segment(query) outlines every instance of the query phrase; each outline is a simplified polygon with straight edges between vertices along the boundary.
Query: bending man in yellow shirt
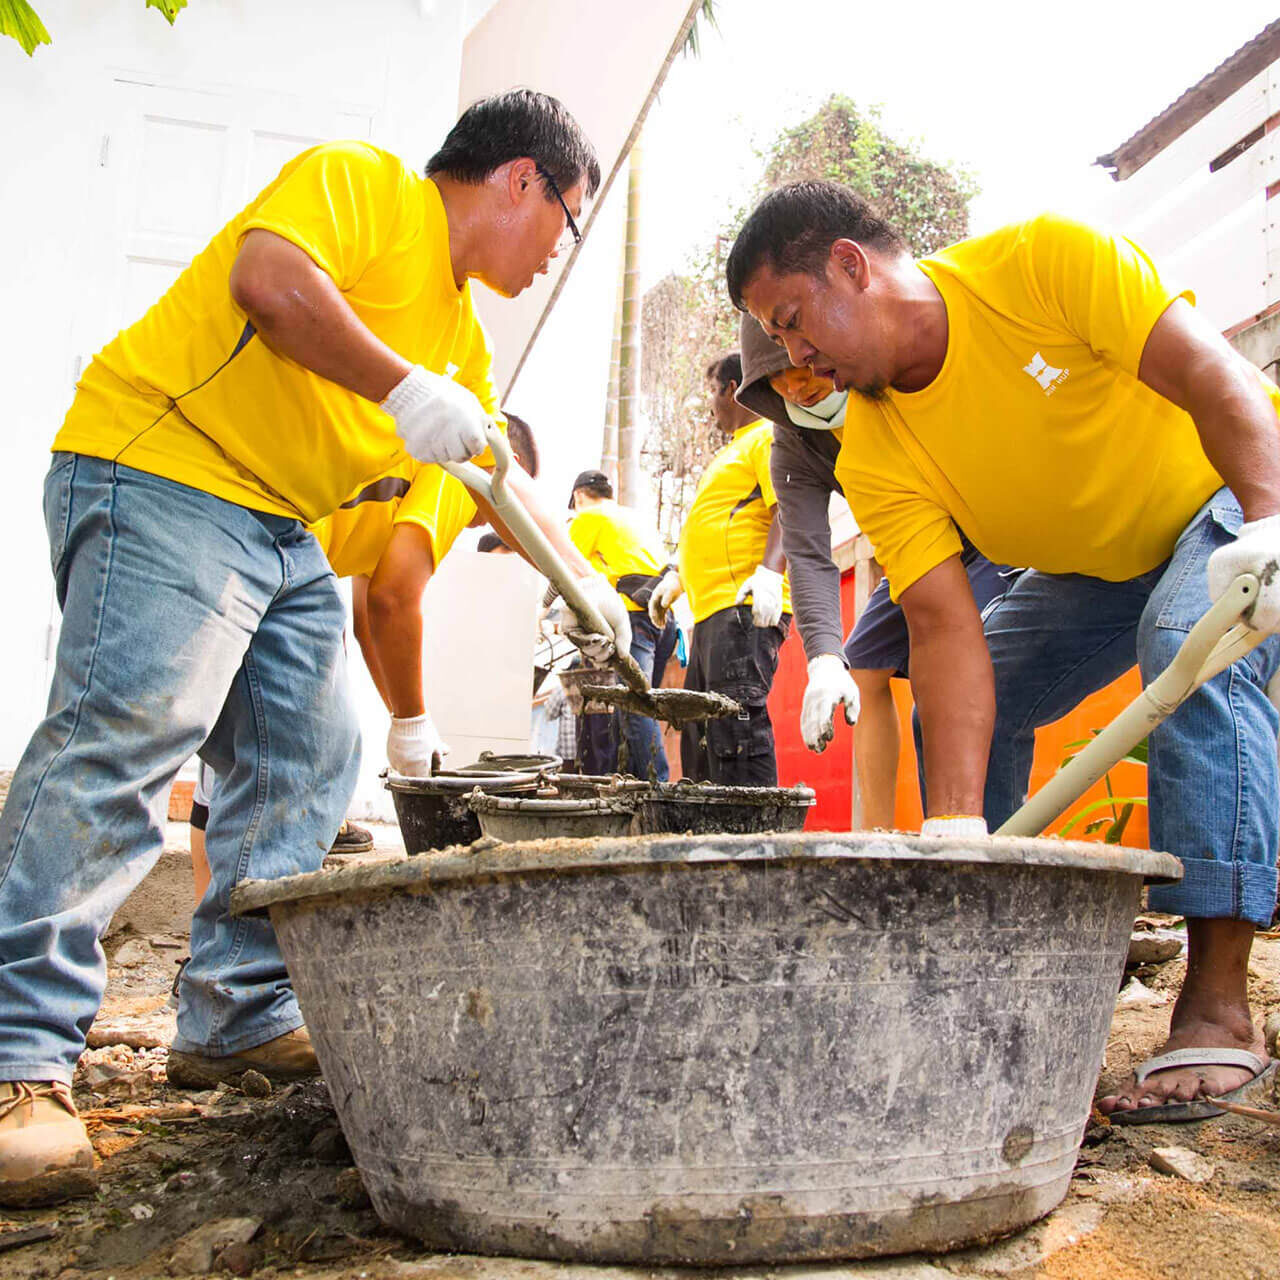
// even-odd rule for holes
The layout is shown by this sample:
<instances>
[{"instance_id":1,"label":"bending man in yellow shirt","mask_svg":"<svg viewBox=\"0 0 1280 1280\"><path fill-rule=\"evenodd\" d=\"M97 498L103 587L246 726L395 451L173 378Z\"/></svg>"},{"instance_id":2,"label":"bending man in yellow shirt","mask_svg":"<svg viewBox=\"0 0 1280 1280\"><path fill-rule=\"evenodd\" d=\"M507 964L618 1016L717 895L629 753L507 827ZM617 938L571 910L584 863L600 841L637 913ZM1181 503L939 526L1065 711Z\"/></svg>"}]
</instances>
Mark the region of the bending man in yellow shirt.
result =
<instances>
[{"instance_id":1,"label":"bending man in yellow shirt","mask_svg":"<svg viewBox=\"0 0 1280 1280\"><path fill-rule=\"evenodd\" d=\"M899 237L856 195L832 183L801 183L775 191L749 217L727 261L730 294L802 363L852 389L837 476L906 613L911 642L910 673L923 731L929 833L965 836L1000 824L1026 795L1035 732L1137 661L1147 680L1166 667L1187 632L1239 572L1256 573L1263 585L1251 622L1268 633L1280 630L1280 447L1275 390L1195 312L1190 294L1168 288L1147 256L1131 241L1047 214L913 261ZM1187 916L1190 960L1164 1049L1100 1107L1119 1123L1191 1119L1216 1112L1198 1099L1230 1093L1273 1069L1248 1004L1246 977L1253 930L1274 911L1280 786L1276 760L1277 715L1264 690L1280 663L1280 642L1273 637L1202 689L1150 736L1149 789L1152 843L1183 859L1183 882L1151 889L1151 906ZM988 558L1032 567L981 621L961 563L958 526Z\"/></svg>"},{"instance_id":2,"label":"bending man in yellow shirt","mask_svg":"<svg viewBox=\"0 0 1280 1280\"><path fill-rule=\"evenodd\" d=\"M408 456L430 463L480 452L485 422L498 414L488 342L473 309L471 278L514 297L576 233L573 221L600 181L594 150L562 106L546 96L522 90L469 107L421 175L369 143L327 143L302 153L216 235L150 310L93 358L55 442L44 502L62 623L48 711L19 763L0 822L0 1203L37 1203L92 1189L94 1156L68 1088L106 982L99 935L161 851L165 798L177 768L197 749L223 779L207 844L214 884L195 923L174 1048L188 1057L271 1073L315 1069L297 1004L269 923L230 917L229 896L239 880L315 870L340 826L356 773L359 740L346 692L341 636L345 610L319 544L306 527ZM610 621L626 632L625 609L543 505L539 518Z\"/></svg>"},{"instance_id":3,"label":"bending man in yellow shirt","mask_svg":"<svg viewBox=\"0 0 1280 1280\"><path fill-rule=\"evenodd\" d=\"M778 778L773 729L766 704L776 671L778 652L789 630L791 605L770 467L773 427L734 400L743 377L741 356L736 351L711 362L707 370L714 422L730 440L708 463L681 529L676 570L668 571L650 600L649 613L656 626L666 621L666 612L681 592L687 592L695 623L684 687L724 694L742 705L743 715L686 725L682 732L681 757L685 777L724 785L775 786Z\"/></svg>"}]
</instances>

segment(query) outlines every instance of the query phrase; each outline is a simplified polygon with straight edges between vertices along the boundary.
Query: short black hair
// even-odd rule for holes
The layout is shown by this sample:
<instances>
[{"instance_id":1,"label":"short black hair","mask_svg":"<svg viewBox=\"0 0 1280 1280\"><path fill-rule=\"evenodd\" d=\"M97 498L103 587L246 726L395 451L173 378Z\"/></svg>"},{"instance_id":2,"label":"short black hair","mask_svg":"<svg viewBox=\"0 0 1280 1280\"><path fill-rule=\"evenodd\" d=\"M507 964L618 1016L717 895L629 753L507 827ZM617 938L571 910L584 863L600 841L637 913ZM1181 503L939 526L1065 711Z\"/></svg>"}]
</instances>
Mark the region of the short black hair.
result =
<instances>
[{"instance_id":1,"label":"short black hair","mask_svg":"<svg viewBox=\"0 0 1280 1280\"><path fill-rule=\"evenodd\" d=\"M492 553L510 549L500 535L490 529L480 536L477 543L477 550L482 553Z\"/></svg>"},{"instance_id":2,"label":"short black hair","mask_svg":"<svg viewBox=\"0 0 1280 1280\"><path fill-rule=\"evenodd\" d=\"M765 266L778 275L800 272L822 276L832 243L841 238L890 253L908 252L905 240L865 199L848 188L830 181L806 181L788 184L768 194L745 221L725 262L727 287L734 306L744 311L743 291L756 272Z\"/></svg>"},{"instance_id":3,"label":"short black hair","mask_svg":"<svg viewBox=\"0 0 1280 1280\"><path fill-rule=\"evenodd\" d=\"M705 375L708 379L714 379L722 391L728 387L731 382L741 388L743 375L743 369L740 351L733 351L715 358L706 366Z\"/></svg>"},{"instance_id":4,"label":"short black hair","mask_svg":"<svg viewBox=\"0 0 1280 1280\"><path fill-rule=\"evenodd\" d=\"M478 185L503 164L526 156L534 161L545 181L549 179L562 194L585 177L587 197L596 195L602 175L595 150L567 109L556 98L527 89L517 89L476 102L465 110L425 168L428 178L440 173L463 183ZM554 199L554 193L548 190L547 199Z\"/></svg>"},{"instance_id":5,"label":"short black hair","mask_svg":"<svg viewBox=\"0 0 1280 1280\"><path fill-rule=\"evenodd\" d=\"M580 491L584 491L599 499L611 499L614 495L614 490L611 482L606 474L598 470L590 470L579 473L572 486L570 506L572 506L572 495Z\"/></svg>"},{"instance_id":6,"label":"short black hair","mask_svg":"<svg viewBox=\"0 0 1280 1280\"><path fill-rule=\"evenodd\" d=\"M540 467L539 452L533 432L527 421L514 413L504 409L503 414L507 422L508 429L507 434L509 443L518 462L531 477L537 478Z\"/></svg>"}]
</instances>

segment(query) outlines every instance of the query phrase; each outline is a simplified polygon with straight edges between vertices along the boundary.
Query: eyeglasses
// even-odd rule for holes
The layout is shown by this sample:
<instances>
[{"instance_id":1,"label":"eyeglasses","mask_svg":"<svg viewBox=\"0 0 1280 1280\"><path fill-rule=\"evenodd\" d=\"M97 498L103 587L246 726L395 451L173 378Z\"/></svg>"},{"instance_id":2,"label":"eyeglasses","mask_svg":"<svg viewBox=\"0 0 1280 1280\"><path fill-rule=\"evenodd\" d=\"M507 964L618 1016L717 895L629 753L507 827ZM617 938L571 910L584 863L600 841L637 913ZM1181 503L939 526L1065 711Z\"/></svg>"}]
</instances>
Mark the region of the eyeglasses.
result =
<instances>
[{"instance_id":1,"label":"eyeglasses","mask_svg":"<svg viewBox=\"0 0 1280 1280\"><path fill-rule=\"evenodd\" d=\"M567 230L571 239L563 238L557 245L557 252L581 244L582 236L557 184L551 176L545 169L538 167L537 171L549 187L559 202L565 215Z\"/></svg>"}]
</instances>

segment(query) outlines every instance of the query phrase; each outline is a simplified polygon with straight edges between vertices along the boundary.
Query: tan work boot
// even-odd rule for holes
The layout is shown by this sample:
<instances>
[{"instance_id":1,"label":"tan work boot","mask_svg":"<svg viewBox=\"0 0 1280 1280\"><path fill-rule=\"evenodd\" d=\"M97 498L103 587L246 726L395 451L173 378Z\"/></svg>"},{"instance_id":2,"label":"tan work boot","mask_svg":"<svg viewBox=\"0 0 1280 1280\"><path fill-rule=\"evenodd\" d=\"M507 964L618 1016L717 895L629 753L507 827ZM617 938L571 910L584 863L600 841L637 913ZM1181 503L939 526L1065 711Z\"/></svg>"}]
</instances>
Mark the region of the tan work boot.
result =
<instances>
[{"instance_id":1,"label":"tan work boot","mask_svg":"<svg viewBox=\"0 0 1280 1280\"><path fill-rule=\"evenodd\" d=\"M94 1151L73 1101L70 1088L61 1082L41 1081L0 1081L0 1205L20 1207L49 1204L93 1192L98 1182Z\"/></svg>"},{"instance_id":2,"label":"tan work boot","mask_svg":"<svg viewBox=\"0 0 1280 1280\"><path fill-rule=\"evenodd\" d=\"M208 1089L253 1069L273 1082L286 1082L319 1075L319 1068L307 1029L303 1027L234 1055L219 1057L192 1054L170 1049L167 1062L166 1074L169 1083L181 1088Z\"/></svg>"}]
</instances>

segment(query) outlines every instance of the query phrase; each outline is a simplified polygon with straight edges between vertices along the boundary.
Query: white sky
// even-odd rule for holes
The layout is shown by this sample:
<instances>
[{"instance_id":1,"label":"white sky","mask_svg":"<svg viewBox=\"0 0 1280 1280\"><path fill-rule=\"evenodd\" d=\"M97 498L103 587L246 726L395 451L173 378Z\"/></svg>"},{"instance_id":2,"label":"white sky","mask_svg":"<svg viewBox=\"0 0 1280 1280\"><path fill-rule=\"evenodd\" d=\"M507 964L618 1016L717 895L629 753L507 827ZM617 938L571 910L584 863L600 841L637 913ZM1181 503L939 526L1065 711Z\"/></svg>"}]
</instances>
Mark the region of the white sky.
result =
<instances>
[{"instance_id":1,"label":"white sky","mask_svg":"<svg viewBox=\"0 0 1280 1280\"><path fill-rule=\"evenodd\" d=\"M920 139L924 155L970 168L983 191L971 206L973 231L980 232L1049 207L1087 215L1111 180L1091 161L1112 150L1279 15L1276 0L1160 0L1070 0L1056 5L994 0L957 4L926 0L806 0L800 5L761 0L720 0L720 34L705 32L701 59L678 58L645 127L642 269L646 288L707 244L731 209L745 200L762 167L753 150L808 115L830 92L843 92L861 106L880 105L883 125L894 137Z\"/></svg>"}]
</instances>

